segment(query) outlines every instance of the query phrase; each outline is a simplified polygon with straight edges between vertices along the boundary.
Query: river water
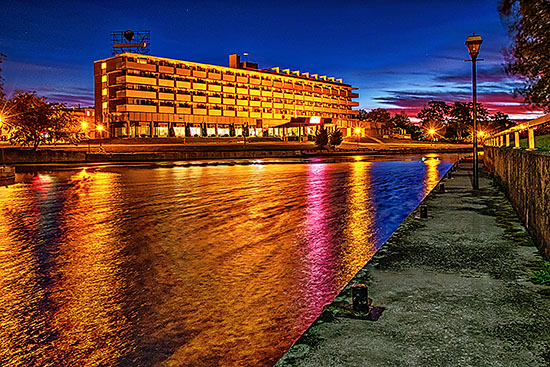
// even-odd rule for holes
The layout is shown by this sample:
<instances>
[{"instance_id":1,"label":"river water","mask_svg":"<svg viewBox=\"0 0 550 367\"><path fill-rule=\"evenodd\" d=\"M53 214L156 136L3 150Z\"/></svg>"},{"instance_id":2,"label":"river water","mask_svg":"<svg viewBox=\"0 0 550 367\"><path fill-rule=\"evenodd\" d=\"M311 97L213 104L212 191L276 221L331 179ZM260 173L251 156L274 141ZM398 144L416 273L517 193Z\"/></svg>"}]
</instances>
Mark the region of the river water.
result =
<instances>
[{"instance_id":1,"label":"river water","mask_svg":"<svg viewBox=\"0 0 550 367\"><path fill-rule=\"evenodd\" d=\"M241 365L258 366L273 365L368 260L451 166L452 157L429 155L424 157L352 158L340 160L277 161L269 160L250 161L245 164L189 163L112 166L67 166L36 168L37 172L17 174L17 183L0 191L0 366L182 366Z\"/></svg>"}]
</instances>

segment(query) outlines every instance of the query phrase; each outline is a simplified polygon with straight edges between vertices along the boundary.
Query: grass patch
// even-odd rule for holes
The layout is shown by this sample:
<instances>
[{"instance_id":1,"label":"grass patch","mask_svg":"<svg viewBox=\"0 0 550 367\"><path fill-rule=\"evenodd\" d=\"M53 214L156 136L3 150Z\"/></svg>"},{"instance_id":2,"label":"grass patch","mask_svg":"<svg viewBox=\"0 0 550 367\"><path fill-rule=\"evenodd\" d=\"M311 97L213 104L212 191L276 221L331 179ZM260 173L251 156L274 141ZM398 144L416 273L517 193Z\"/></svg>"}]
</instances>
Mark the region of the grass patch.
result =
<instances>
[{"instance_id":1,"label":"grass patch","mask_svg":"<svg viewBox=\"0 0 550 367\"><path fill-rule=\"evenodd\" d=\"M542 268L539 270L534 272L534 280L536 283L543 284L550 284L550 261L549 261L544 260L543 263Z\"/></svg>"},{"instance_id":2,"label":"grass patch","mask_svg":"<svg viewBox=\"0 0 550 367\"><path fill-rule=\"evenodd\" d=\"M535 136L535 149L537 150L546 151L550 151L550 134L548 135ZM523 150L528 148L528 139L520 139L520 146ZM513 146L513 140L511 143L512 143Z\"/></svg>"}]
</instances>

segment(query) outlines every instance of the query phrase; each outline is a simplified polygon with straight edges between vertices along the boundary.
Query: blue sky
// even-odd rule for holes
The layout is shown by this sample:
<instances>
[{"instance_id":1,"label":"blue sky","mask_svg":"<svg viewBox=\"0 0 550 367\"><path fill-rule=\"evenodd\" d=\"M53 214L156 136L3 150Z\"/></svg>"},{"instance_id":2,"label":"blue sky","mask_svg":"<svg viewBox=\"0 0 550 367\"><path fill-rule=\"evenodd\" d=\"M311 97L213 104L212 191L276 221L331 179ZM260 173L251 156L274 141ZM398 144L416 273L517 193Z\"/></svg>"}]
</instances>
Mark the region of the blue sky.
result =
<instances>
[{"instance_id":1,"label":"blue sky","mask_svg":"<svg viewBox=\"0 0 550 367\"><path fill-rule=\"evenodd\" d=\"M93 106L93 61L111 56L110 31L131 29L151 31L151 55L227 66L229 53L249 53L248 60L258 62L261 69L277 66L340 78L358 88L360 108L368 109L383 107L396 112L403 110L412 116L430 100L462 101L471 100L471 64L463 61L469 57L464 43L467 36L475 32L484 39L479 58L486 59L478 64L478 98L493 112L500 111L510 114L512 118L531 118L541 114L521 104L522 98L514 96L513 89L519 82L506 76L503 69L504 60L503 51L510 42L497 10L498 2L494 0L430 1L238 1L70 1L30 1L20 0L4 4L0 16L0 51L8 56L2 66L6 90L34 90L51 100L73 105Z\"/></svg>"}]
</instances>

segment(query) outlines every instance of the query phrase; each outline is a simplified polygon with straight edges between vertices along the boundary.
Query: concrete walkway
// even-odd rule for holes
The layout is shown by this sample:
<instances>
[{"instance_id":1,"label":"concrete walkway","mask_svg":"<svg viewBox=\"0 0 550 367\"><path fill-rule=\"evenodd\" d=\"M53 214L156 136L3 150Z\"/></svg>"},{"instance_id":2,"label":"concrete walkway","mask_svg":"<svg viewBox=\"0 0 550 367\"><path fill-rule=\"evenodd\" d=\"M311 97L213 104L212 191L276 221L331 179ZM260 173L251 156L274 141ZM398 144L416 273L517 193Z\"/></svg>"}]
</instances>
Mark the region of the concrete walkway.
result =
<instances>
[{"instance_id":1,"label":"concrete walkway","mask_svg":"<svg viewBox=\"0 0 550 367\"><path fill-rule=\"evenodd\" d=\"M480 190L476 193L471 190L471 166L461 165L458 171L444 181L446 192L432 192L424 202L429 208L429 219L414 219L418 213L411 214L369 263L325 310L311 328L302 336L276 366L550 366L550 286L535 285L531 280L534 269L543 262L530 238L502 192L496 187L484 168L480 173ZM350 284L363 283L369 285L369 296L379 311L385 308L377 321L358 318L351 309Z\"/></svg>"}]
</instances>

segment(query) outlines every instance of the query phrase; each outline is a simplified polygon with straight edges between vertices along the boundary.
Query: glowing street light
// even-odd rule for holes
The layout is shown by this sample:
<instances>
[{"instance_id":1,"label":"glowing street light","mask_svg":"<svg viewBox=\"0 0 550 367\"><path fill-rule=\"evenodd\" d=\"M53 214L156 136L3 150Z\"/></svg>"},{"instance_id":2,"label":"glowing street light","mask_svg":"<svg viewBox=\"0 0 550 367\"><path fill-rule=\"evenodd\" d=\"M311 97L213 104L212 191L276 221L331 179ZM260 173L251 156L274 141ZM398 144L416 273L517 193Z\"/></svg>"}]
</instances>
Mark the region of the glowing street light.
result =
<instances>
[{"instance_id":1,"label":"glowing street light","mask_svg":"<svg viewBox=\"0 0 550 367\"><path fill-rule=\"evenodd\" d=\"M356 128L355 131L357 135L356 143L357 147L358 150L359 147L359 141L361 129L360 128Z\"/></svg>"},{"instance_id":2,"label":"glowing street light","mask_svg":"<svg viewBox=\"0 0 550 367\"><path fill-rule=\"evenodd\" d=\"M481 36L477 35L473 34L474 35L467 37L466 44L471 58L472 64L472 79L473 101L473 131L476 132L477 130L477 109L476 74L476 64L477 58L482 40ZM477 137L478 136L474 132L473 137L473 176L473 190L479 190L478 169Z\"/></svg>"}]
</instances>

